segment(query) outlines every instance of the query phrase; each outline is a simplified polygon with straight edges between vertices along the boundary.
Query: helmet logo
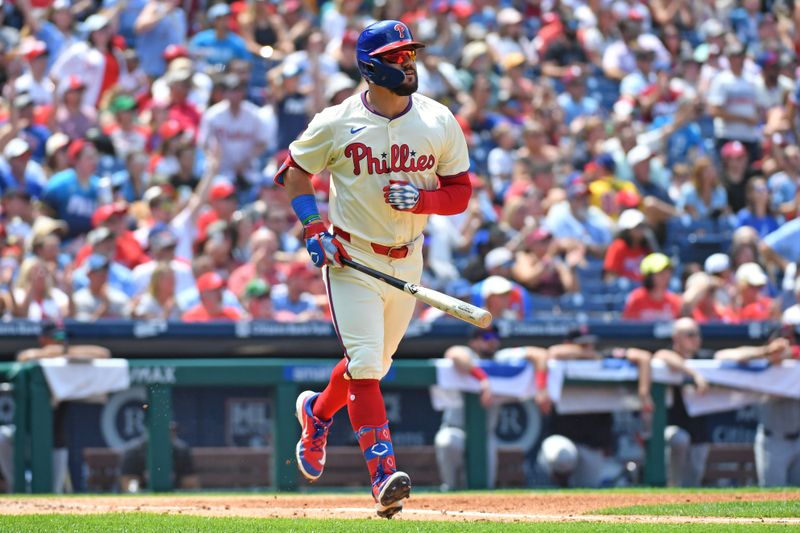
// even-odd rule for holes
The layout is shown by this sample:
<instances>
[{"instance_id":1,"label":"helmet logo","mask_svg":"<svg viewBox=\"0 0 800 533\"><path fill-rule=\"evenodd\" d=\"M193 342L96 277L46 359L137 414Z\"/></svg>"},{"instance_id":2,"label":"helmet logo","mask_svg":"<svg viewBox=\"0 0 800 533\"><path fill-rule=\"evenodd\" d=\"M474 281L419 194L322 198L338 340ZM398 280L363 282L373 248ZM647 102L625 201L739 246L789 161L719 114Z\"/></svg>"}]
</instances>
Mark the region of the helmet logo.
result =
<instances>
[{"instance_id":1,"label":"helmet logo","mask_svg":"<svg viewBox=\"0 0 800 533\"><path fill-rule=\"evenodd\" d=\"M394 28L399 34L400 39L404 39L404 32L406 31L406 27L402 24L399 23L394 26Z\"/></svg>"}]
</instances>

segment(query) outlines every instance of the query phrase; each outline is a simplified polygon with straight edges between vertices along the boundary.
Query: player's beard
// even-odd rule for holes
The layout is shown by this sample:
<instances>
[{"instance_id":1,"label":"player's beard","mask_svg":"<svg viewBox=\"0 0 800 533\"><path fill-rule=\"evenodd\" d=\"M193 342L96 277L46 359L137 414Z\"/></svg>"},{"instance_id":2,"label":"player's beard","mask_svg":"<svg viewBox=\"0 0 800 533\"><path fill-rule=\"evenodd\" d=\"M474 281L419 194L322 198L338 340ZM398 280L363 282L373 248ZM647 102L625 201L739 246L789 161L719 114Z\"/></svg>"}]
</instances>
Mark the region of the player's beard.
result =
<instances>
[{"instance_id":1,"label":"player's beard","mask_svg":"<svg viewBox=\"0 0 800 533\"><path fill-rule=\"evenodd\" d=\"M418 78L415 72L413 78L409 78L407 75L405 80L398 86L389 90L399 96L409 96L416 92L418 88Z\"/></svg>"}]
</instances>

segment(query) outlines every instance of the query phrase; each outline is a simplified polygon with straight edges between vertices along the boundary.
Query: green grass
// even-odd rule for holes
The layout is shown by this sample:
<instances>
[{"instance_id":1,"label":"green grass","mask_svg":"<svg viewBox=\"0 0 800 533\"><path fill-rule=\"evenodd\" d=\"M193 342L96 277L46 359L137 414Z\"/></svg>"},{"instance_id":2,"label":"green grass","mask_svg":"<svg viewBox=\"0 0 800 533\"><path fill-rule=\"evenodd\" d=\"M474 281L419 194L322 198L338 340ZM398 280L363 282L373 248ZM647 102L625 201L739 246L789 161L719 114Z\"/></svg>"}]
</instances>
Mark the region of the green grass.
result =
<instances>
[{"instance_id":1,"label":"green grass","mask_svg":"<svg viewBox=\"0 0 800 533\"><path fill-rule=\"evenodd\" d=\"M0 516L0 529L4 533L39 533L48 532L71 533L99 532L106 533L155 533L182 532L214 533L289 532L306 533L335 531L347 533L368 532L422 532L451 533L496 532L501 529L505 533L527 532L540 533L560 532L569 533L587 531L605 533L618 533L631 531L651 533L672 532L724 533L733 532L764 532L786 529L775 524L612 524L589 522L565 523L522 523L452 522L423 522L404 520L344 520L217 518L139 513L122 513L97 515L34 515Z\"/></svg>"},{"instance_id":2,"label":"green grass","mask_svg":"<svg viewBox=\"0 0 800 533\"><path fill-rule=\"evenodd\" d=\"M661 515L684 516L756 518L764 517L769 518L795 518L800 517L800 500L748 501L701 503L666 504L656 505L641 505L607 508L589 514L624 515Z\"/></svg>"}]
</instances>

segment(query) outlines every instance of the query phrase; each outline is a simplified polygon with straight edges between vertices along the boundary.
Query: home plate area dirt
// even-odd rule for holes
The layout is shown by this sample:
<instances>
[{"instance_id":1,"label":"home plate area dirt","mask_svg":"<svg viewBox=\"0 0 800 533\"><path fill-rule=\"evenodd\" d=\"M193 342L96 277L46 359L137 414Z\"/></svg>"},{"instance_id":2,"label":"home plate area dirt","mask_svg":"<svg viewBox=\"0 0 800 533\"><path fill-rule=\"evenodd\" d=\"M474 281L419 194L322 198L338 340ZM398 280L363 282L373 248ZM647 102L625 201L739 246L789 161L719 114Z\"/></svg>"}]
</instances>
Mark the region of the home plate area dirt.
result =
<instances>
[{"instance_id":1,"label":"home plate area dirt","mask_svg":"<svg viewBox=\"0 0 800 533\"><path fill-rule=\"evenodd\" d=\"M403 520L492 521L520 522L529 521L581 521L683 523L728 523L769 522L800 525L800 518L727 518L663 516L614 516L593 514L603 508L645 504L668 504L743 501L786 500L800 499L800 490L761 492L722 491L716 492L601 492L507 493L445 494L423 493L413 495L396 519ZM117 512L141 512L230 517L249 517L278 518L295 517L318 518L372 518L380 520L375 514L368 495L319 495L308 493L287 495L175 495L34 497L30 498L9 496L0 498L0 514L87 514Z\"/></svg>"}]
</instances>

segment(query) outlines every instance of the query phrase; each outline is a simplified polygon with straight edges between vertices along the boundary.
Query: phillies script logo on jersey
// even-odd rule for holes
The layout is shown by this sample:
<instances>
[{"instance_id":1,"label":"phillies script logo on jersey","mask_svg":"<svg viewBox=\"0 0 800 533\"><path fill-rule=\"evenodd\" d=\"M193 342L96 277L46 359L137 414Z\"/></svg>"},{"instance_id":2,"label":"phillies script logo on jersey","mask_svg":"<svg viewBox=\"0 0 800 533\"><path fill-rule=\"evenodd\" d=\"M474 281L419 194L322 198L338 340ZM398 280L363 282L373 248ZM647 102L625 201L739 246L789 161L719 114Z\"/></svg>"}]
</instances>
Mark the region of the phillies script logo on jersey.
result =
<instances>
[{"instance_id":1,"label":"phillies script logo on jersey","mask_svg":"<svg viewBox=\"0 0 800 533\"><path fill-rule=\"evenodd\" d=\"M436 161L434 155L419 155L405 144L397 145L392 145L389 154L385 152L376 156L371 148L362 143L351 143L344 148L344 156L353 159L353 174L357 176L361 174L363 164L367 174L387 174L395 172L418 172L428 170L434 167Z\"/></svg>"}]
</instances>

